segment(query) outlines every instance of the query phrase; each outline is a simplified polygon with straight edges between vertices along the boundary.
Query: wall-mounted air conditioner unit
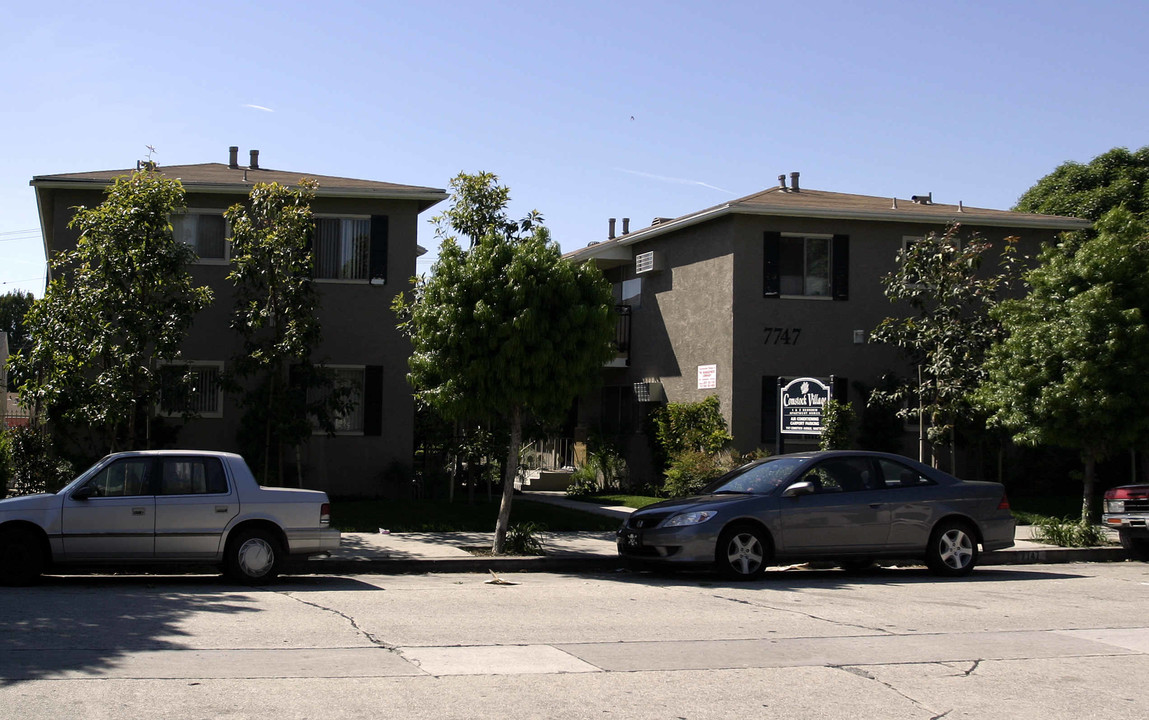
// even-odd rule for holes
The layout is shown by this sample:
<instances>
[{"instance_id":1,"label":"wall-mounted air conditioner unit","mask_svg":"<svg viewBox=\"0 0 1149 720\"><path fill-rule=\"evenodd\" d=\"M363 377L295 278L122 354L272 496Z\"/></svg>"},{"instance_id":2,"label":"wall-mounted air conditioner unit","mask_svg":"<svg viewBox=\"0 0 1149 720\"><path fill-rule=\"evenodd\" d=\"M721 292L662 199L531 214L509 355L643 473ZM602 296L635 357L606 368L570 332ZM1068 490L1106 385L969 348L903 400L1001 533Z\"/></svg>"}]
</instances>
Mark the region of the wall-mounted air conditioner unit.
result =
<instances>
[{"instance_id":1,"label":"wall-mounted air conditioner unit","mask_svg":"<svg viewBox=\"0 0 1149 720\"><path fill-rule=\"evenodd\" d=\"M664 402L665 395L662 383L658 381L644 381L634 383L634 389L637 402Z\"/></svg>"},{"instance_id":2,"label":"wall-mounted air conditioner unit","mask_svg":"<svg viewBox=\"0 0 1149 720\"><path fill-rule=\"evenodd\" d=\"M635 270L636 274L640 274L656 272L663 269L663 262L661 253L654 251L648 251L635 256Z\"/></svg>"}]
</instances>

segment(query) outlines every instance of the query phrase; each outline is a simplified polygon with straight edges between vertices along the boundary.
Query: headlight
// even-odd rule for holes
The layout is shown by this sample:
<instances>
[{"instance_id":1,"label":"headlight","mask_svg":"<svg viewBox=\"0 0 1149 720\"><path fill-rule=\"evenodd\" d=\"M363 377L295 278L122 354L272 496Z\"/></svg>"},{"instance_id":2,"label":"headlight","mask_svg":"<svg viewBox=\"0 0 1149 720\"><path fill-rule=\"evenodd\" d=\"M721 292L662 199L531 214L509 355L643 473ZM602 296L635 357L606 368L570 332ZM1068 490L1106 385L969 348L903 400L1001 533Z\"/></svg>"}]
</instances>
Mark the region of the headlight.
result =
<instances>
[{"instance_id":1,"label":"headlight","mask_svg":"<svg viewBox=\"0 0 1149 720\"><path fill-rule=\"evenodd\" d=\"M1105 500L1106 512L1111 513L1123 513L1125 510L1124 500Z\"/></svg>"},{"instance_id":2,"label":"headlight","mask_svg":"<svg viewBox=\"0 0 1149 720\"><path fill-rule=\"evenodd\" d=\"M697 511L680 514L672 517L662 527L672 527L692 525L704 522L714 517L717 513L714 511Z\"/></svg>"}]
</instances>

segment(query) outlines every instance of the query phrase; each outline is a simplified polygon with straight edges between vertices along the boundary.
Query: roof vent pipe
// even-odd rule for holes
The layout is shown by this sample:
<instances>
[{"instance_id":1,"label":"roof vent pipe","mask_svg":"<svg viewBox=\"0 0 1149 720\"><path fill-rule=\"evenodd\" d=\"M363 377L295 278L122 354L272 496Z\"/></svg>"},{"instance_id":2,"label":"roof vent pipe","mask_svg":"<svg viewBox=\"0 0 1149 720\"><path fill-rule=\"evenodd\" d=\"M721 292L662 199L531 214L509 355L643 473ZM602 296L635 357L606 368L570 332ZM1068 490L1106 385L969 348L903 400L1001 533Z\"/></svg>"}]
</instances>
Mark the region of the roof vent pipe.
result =
<instances>
[{"instance_id":1,"label":"roof vent pipe","mask_svg":"<svg viewBox=\"0 0 1149 720\"><path fill-rule=\"evenodd\" d=\"M622 220L622 234L625 235L629 233L629 226L630 218L625 218L625 216Z\"/></svg>"},{"instance_id":2,"label":"roof vent pipe","mask_svg":"<svg viewBox=\"0 0 1149 720\"><path fill-rule=\"evenodd\" d=\"M786 179L786 174L779 174L778 179L779 186L784 192L787 188Z\"/></svg>"},{"instance_id":3,"label":"roof vent pipe","mask_svg":"<svg viewBox=\"0 0 1149 720\"><path fill-rule=\"evenodd\" d=\"M615 239L615 234L616 218L609 218L608 222L609 228L608 235L608 239Z\"/></svg>"},{"instance_id":4,"label":"roof vent pipe","mask_svg":"<svg viewBox=\"0 0 1149 720\"><path fill-rule=\"evenodd\" d=\"M791 186L791 191L795 192L799 192L799 172L790 172Z\"/></svg>"},{"instance_id":5,"label":"roof vent pipe","mask_svg":"<svg viewBox=\"0 0 1149 720\"><path fill-rule=\"evenodd\" d=\"M229 169L238 169L238 154L239 150L238 146L229 146L229 163L228 165Z\"/></svg>"},{"instance_id":6,"label":"roof vent pipe","mask_svg":"<svg viewBox=\"0 0 1149 720\"><path fill-rule=\"evenodd\" d=\"M250 169L259 169L258 161L259 151L254 149L250 151Z\"/></svg>"}]
</instances>

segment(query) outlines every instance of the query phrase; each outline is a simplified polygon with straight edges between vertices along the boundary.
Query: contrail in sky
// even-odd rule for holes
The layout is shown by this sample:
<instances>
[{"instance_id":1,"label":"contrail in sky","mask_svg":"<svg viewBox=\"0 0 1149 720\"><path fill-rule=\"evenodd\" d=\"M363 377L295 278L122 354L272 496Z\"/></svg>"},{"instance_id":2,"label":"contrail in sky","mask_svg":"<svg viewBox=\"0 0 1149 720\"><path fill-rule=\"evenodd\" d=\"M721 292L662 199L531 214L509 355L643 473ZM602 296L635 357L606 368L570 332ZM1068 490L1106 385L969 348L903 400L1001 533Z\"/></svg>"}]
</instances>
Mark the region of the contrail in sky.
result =
<instances>
[{"instance_id":1,"label":"contrail in sky","mask_svg":"<svg viewBox=\"0 0 1149 720\"><path fill-rule=\"evenodd\" d=\"M701 181L663 176L645 172L631 170L622 168L618 168L619 171L638 176L665 182L690 185L695 185L704 187L733 195L733 192Z\"/></svg>"},{"instance_id":2,"label":"contrail in sky","mask_svg":"<svg viewBox=\"0 0 1149 720\"><path fill-rule=\"evenodd\" d=\"M270 113L276 112L272 109L264 106L253 104L244 104L243 107L262 111Z\"/></svg>"}]
</instances>

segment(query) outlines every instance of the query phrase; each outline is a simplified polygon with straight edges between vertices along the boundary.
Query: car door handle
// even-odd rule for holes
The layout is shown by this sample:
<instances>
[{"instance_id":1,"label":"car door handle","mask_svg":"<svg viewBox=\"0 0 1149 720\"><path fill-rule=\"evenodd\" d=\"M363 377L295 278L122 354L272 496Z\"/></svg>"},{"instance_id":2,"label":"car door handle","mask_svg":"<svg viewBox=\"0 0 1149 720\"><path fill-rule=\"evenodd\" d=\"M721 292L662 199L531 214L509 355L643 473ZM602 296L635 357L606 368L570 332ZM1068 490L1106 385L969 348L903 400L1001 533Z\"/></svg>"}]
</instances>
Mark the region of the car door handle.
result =
<instances>
[{"instance_id":1,"label":"car door handle","mask_svg":"<svg viewBox=\"0 0 1149 720\"><path fill-rule=\"evenodd\" d=\"M131 511L133 515L137 516L141 516L145 514L145 508L141 507L133 507Z\"/></svg>"},{"instance_id":2,"label":"car door handle","mask_svg":"<svg viewBox=\"0 0 1149 720\"><path fill-rule=\"evenodd\" d=\"M869 505L871 509L877 509L881 507L885 503L872 503Z\"/></svg>"},{"instance_id":3,"label":"car door handle","mask_svg":"<svg viewBox=\"0 0 1149 720\"><path fill-rule=\"evenodd\" d=\"M229 511L229 507L225 505L216 505L215 508L215 512L220 513L226 513Z\"/></svg>"}]
</instances>

